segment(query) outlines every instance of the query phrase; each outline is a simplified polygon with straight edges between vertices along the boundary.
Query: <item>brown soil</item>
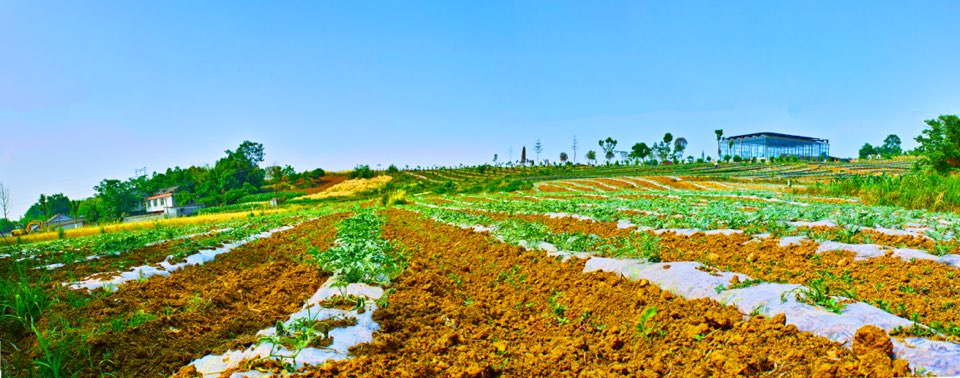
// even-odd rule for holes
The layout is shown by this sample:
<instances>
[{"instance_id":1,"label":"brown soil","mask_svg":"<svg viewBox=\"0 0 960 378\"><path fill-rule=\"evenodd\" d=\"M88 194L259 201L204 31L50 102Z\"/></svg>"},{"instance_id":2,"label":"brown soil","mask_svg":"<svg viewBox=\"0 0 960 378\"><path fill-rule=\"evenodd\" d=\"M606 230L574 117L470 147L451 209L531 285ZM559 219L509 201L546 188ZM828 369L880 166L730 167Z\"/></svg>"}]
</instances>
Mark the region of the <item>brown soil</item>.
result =
<instances>
[{"instance_id":1,"label":"brown soil","mask_svg":"<svg viewBox=\"0 0 960 378\"><path fill-rule=\"evenodd\" d=\"M554 185L546 184L541 184L537 186L537 190L541 192L552 193L569 193L574 192L574 190L564 187Z\"/></svg>"},{"instance_id":2,"label":"brown soil","mask_svg":"<svg viewBox=\"0 0 960 378\"><path fill-rule=\"evenodd\" d=\"M640 188L644 188L654 190L666 190L663 188L638 178L628 177L619 177L620 179L632 182L636 184ZM649 177L645 177L645 179L649 179Z\"/></svg>"},{"instance_id":3,"label":"brown soil","mask_svg":"<svg viewBox=\"0 0 960 378\"><path fill-rule=\"evenodd\" d=\"M60 304L48 310L48 314L59 314L58 318L43 318L42 327L49 328L65 322L71 328L88 335L93 361L101 361L96 367L78 366L87 374L110 373L122 376L168 376L193 360L204 355L247 346L256 340L254 334L297 311L324 281L326 274L320 273L311 265L293 260L312 246L324 249L333 242L336 231L334 225L346 215L336 214L305 223L293 229L241 246L203 265L188 267L167 277L155 277L142 282L130 282L120 287L117 292L95 300L85 307L76 309ZM117 332L108 325L116 319L127 319L136 313L149 314L152 319L134 327Z\"/></svg>"},{"instance_id":4,"label":"brown soil","mask_svg":"<svg viewBox=\"0 0 960 378\"><path fill-rule=\"evenodd\" d=\"M645 178L676 189L687 190L700 191L704 190L701 188L686 182L681 179L681 181L677 181L673 178L662 176L650 176Z\"/></svg>"},{"instance_id":5,"label":"brown soil","mask_svg":"<svg viewBox=\"0 0 960 378\"><path fill-rule=\"evenodd\" d=\"M619 180L615 180L604 178L594 178L593 181L597 181L606 185L615 187L623 189L635 189L637 185L632 185L626 182Z\"/></svg>"},{"instance_id":6,"label":"brown soil","mask_svg":"<svg viewBox=\"0 0 960 378\"><path fill-rule=\"evenodd\" d=\"M388 305L373 314L382 327L373 342L353 348L354 358L313 368L311 376L491 376L502 375L541 376L577 375L682 376L734 375L843 376L855 375L861 366L852 350L777 322L756 317L745 320L737 310L708 300L684 300L645 282L632 282L607 273L582 274L583 262L575 259L566 263L493 240L489 236L440 224L405 211L391 210L384 228L384 237L401 242L412 254L408 270L395 281ZM656 307L656 314L642 323L643 310Z\"/></svg>"},{"instance_id":7,"label":"brown soil","mask_svg":"<svg viewBox=\"0 0 960 378\"><path fill-rule=\"evenodd\" d=\"M345 176L331 175L327 175L322 177L319 181L316 186L306 189L295 189L290 191L299 192L304 192L308 195L319 193L324 191L333 186L342 182L348 178Z\"/></svg>"},{"instance_id":8,"label":"brown soil","mask_svg":"<svg viewBox=\"0 0 960 378\"><path fill-rule=\"evenodd\" d=\"M927 325L937 324L949 327L960 326L960 312L956 311L956 306L960 305L960 288L955 283L955 278L960 276L960 270L941 263L925 260L905 261L897 257L888 256L856 261L853 253L839 251L816 254L817 245L812 242L781 248L775 239L743 245L751 238L747 235L697 235L689 237L668 233L660 236L661 258L665 261L697 261L723 270L741 273L767 281L803 284L820 278L835 295L845 296L877 306L899 316L910 319L914 318ZM567 218L555 219L538 215L517 216L547 225L555 232L578 232L598 235L605 238L617 237L630 239L633 235L631 230L617 229L616 223L584 221ZM492 212L486 215L497 217Z\"/></svg>"}]
</instances>

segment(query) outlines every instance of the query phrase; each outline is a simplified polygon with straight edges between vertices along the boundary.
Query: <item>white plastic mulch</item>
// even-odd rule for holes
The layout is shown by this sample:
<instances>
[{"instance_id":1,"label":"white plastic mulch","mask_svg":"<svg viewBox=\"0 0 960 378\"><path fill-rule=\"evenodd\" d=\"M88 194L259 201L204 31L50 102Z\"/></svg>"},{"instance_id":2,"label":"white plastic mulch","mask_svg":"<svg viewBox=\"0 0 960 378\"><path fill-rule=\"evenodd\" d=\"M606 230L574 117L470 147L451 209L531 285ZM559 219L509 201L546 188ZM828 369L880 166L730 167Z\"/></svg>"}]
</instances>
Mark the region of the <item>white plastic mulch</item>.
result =
<instances>
[{"instance_id":1,"label":"white plastic mulch","mask_svg":"<svg viewBox=\"0 0 960 378\"><path fill-rule=\"evenodd\" d=\"M173 256L169 256L163 261L157 264L149 265L141 265L119 273L107 278L90 278L75 282L65 282L61 284L76 290L85 289L89 291L101 288L111 291L116 291L118 286L130 281L145 279L155 275L168 276L173 272L192 265L200 265L213 260L219 255L230 251L235 248L261 238L268 237L275 233L292 229L296 225L288 225L249 236L241 240L226 244L216 249L202 250L186 257L183 261L176 263L171 263Z\"/></svg>"},{"instance_id":2,"label":"white plastic mulch","mask_svg":"<svg viewBox=\"0 0 960 378\"><path fill-rule=\"evenodd\" d=\"M323 348L305 348L294 357L295 352L268 342L259 343L243 350L231 350L219 355L207 355L190 363L205 378L219 377L221 373L239 366L242 361L269 358L283 360L298 370L306 365L318 365L328 361L343 360L349 358L349 347L373 341L373 333L379 330L379 324L373 320L373 314L377 307L375 303L385 292L382 288L359 283L350 284L342 290L331 286L335 278L330 278L304 305L300 311L291 315L283 325L287 327L296 320L304 318L320 321L338 318L356 318L356 325L331 330L328 335L332 340L332 344ZM322 307L318 303L340 294L360 296L367 298L363 313ZM257 371L232 373L229 377L253 377L270 376ZM258 332L257 336L270 336L276 334L276 327L269 327ZM276 348L272 357L270 352Z\"/></svg>"}]
</instances>

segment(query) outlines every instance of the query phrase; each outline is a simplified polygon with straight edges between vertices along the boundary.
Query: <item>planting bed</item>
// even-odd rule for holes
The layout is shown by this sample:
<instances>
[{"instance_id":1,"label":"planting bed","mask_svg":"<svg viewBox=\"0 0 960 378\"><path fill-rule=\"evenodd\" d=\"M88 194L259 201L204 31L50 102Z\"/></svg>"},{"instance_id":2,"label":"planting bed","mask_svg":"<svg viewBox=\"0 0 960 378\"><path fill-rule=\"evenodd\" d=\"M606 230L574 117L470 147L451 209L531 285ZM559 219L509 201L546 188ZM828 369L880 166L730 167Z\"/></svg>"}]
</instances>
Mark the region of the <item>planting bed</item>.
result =
<instances>
[{"instance_id":1,"label":"planting bed","mask_svg":"<svg viewBox=\"0 0 960 378\"><path fill-rule=\"evenodd\" d=\"M960 374L960 239L960 217L952 214L863 205L854 199L814 197L791 193L785 183L699 177L710 170L679 167L669 176L650 175L632 167L602 167L609 176L571 168L554 181L536 181L521 191L450 190L493 179L507 181L529 170L520 168L489 171L427 170L396 175L386 191L412 181L429 188L443 182L442 192L376 193L359 188L349 196L290 204L271 213L231 215L209 223L149 227L0 248L0 371L14 377L66 375L87 376L547 376L883 376ZM711 167L720 175L759 175L768 170L791 177L824 175L833 167L799 164L789 167Z\"/></svg>"}]
</instances>

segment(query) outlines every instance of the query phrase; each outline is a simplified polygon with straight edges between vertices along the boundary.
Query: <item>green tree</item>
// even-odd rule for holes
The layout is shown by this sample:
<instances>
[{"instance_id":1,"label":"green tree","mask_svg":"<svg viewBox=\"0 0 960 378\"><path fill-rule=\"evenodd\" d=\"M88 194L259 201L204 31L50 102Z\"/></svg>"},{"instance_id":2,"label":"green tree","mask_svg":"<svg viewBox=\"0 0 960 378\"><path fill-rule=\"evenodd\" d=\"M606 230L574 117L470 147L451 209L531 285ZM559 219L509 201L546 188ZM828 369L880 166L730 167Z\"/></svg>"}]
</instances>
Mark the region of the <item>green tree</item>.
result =
<instances>
[{"instance_id":1,"label":"green tree","mask_svg":"<svg viewBox=\"0 0 960 378\"><path fill-rule=\"evenodd\" d=\"M591 161L595 163L597 159L597 155L595 151L591 150L590 150L586 153L585 157L586 157L588 161Z\"/></svg>"},{"instance_id":2,"label":"green tree","mask_svg":"<svg viewBox=\"0 0 960 378\"><path fill-rule=\"evenodd\" d=\"M653 145L652 149L652 153L658 157L661 163L667 161L669 157L670 153L670 149L669 145L665 142L658 142Z\"/></svg>"},{"instance_id":3,"label":"green tree","mask_svg":"<svg viewBox=\"0 0 960 378\"><path fill-rule=\"evenodd\" d=\"M526 165L527 161L526 154L526 150L525 146L522 147L521 156L521 163L522 165Z\"/></svg>"},{"instance_id":4,"label":"green tree","mask_svg":"<svg viewBox=\"0 0 960 378\"><path fill-rule=\"evenodd\" d=\"M876 154L876 150L875 149L871 144L867 143L866 143L860 148L859 153L859 158L862 159L866 159L875 154Z\"/></svg>"},{"instance_id":5,"label":"green tree","mask_svg":"<svg viewBox=\"0 0 960 378\"><path fill-rule=\"evenodd\" d=\"M901 140L900 137L894 134L889 134L884 140L883 145L879 148L879 152L885 157L898 156L902 154Z\"/></svg>"},{"instance_id":6,"label":"green tree","mask_svg":"<svg viewBox=\"0 0 960 378\"><path fill-rule=\"evenodd\" d=\"M919 144L917 149L922 157L918 163L920 167L943 173L960 167L960 117L953 115L941 115L936 119L925 121L928 127L915 139Z\"/></svg>"},{"instance_id":7,"label":"green tree","mask_svg":"<svg viewBox=\"0 0 960 378\"><path fill-rule=\"evenodd\" d=\"M563 152L561 152L559 156L561 164L567 162L568 158L568 157L567 153Z\"/></svg>"},{"instance_id":8,"label":"green tree","mask_svg":"<svg viewBox=\"0 0 960 378\"><path fill-rule=\"evenodd\" d=\"M645 143L641 142L633 145L629 156L636 159L641 160L641 161L645 159L650 155L651 151L650 147Z\"/></svg>"},{"instance_id":9,"label":"green tree","mask_svg":"<svg viewBox=\"0 0 960 378\"><path fill-rule=\"evenodd\" d=\"M685 150L688 144L686 138L681 137L674 140L674 153L675 159L682 159Z\"/></svg>"},{"instance_id":10,"label":"green tree","mask_svg":"<svg viewBox=\"0 0 960 378\"><path fill-rule=\"evenodd\" d=\"M349 175L350 178L355 178L368 179L374 177L374 172L370 169L369 165L358 165Z\"/></svg>"},{"instance_id":11,"label":"green tree","mask_svg":"<svg viewBox=\"0 0 960 378\"><path fill-rule=\"evenodd\" d=\"M540 139L538 138L534 146L534 150L536 154L536 159L535 164L539 164L540 162L539 155L543 150L542 144Z\"/></svg>"},{"instance_id":12,"label":"green tree","mask_svg":"<svg viewBox=\"0 0 960 378\"><path fill-rule=\"evenodd\" d=\"M615 153L614 153L616 146L618 142L610 137L609 137L604 140L599 140L599 145L604 152L604 156L609 164L609 161L615 157Z\"/></svg>"},{"instance_id":13,"label":"green tree","mask_svg":"<svg viewBox=\"0 0 960 378\"><path fill-rule=\"evenodd\" d=\"M722 158L721 157L721 142L723 135L723 131L722 129L721 129L714 130L715 133L718 146L718 151L717 149L718 155L718 159Z\"/></svg>"},{"instance_id":14,"label":"green tree","mask_svg":"<svg viewBox=\"0 0 960 378\"><path fill-rule=\"evenodd\" d=\"M82 201L78 200L69 200L69 205L73 218L75 221L79 221L79 215L80 207L82 203Z\"/></svg>"}]
</instances>

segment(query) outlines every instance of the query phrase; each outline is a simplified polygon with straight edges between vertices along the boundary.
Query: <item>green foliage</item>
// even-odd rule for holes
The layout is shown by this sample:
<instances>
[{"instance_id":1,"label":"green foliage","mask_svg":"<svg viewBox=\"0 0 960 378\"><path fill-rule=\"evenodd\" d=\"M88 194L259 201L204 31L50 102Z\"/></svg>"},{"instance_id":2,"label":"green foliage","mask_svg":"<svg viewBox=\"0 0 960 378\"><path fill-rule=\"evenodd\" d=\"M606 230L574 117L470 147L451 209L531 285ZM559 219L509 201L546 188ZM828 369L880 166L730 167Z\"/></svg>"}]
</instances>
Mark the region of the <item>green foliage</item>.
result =
<instances>
[{"instance_id":1,"label":"green foliage","mask_svg":"<svg viewBox=\"0 0 960 378\"><path fill-rule=\"evenodd\" d=\"M888 206L897 206L909 209L922 209L936 211L955 211L960 205L960 176L942 176L918 172L912 174L893 176L884 175L876 176L854 176L838 177L825 184L818 183L807 188L808 193L836 196L857 196L866 204Z\"/></svg>"},{"instance_id":2,"label":"green foliage","mask_svg":"<svg viewBox=\"0 0 960 378\"><path fill-rule=\"evenodd\" d=\"M43 275L38 279L31 279L27 274L24 266L16 262L13 268L17 278L0 280L0 323L17 333L25 332L33 322L40 317L44 310L52 303L48 293L42 288L48 279Z\"/></svg>"},{"instance_id":3,"label":"green foliage","mask_svg":"<svg viewBox=\"0 0 960 378\"><path fill-rule=\"evenodd\" d=\"M918 163L918 167L935 171L941 173L960 167L960 117L953 115L941 115L937 119L925 121L928 127L915 140L920 144L917 149L923 158Z\"/></svg>"},{"instance_id":4,"label":"green foliage","mask_svg":"<svg viewBox=\"0 0 960 378\"><path fill-rule=\"evenodd\" d=\"M564 325L570 322L565 316L565 314L568 309L568 307L560 303L559 300L563 293L559 291L555 291L554 295L548 298L548 302L550 309L552 315L559 325Z\"/></svg>"},{"instance_id":5,"label":"green foliage","mask_svg":"<svg viewBox=\"0 0 960 378\"><path fill-rule=\"evenodd\" d=\"M374 177L374 173L368 165L358 165L349 173L349 178L354 179L368 179Z\"/></svg>"},{"instance_id":6,"label":"green foliage","mask_svg":"<svg viewBox=\"0 0 960 378\"><path fill-rule=\"evenodd\" d=\"M796 295L797 300L805 303L818 305L834 313L840 314L846 305L838 301L832 296L830 288L826 285L825 281L822 277L808 281L806 288L800 290Z\"/></svg>"},{"instance_id":7,"label":"green foliage","mask_svg":"<svg viewBox=\"0 0 960 378\"><path fill-rule=\"evenodd\" d=\"M282 201L302 196L306 194L305 192L300 192L297 191L293 192L287 192L265 193L261 193L246 195L238 199L236 203L240 204L252 202L263 202L271 200L273 198L277 198Z\"/></svg>"},{"instance_id":8,"label":"green foliage","mask_svg":"<svg viewBox=\"0 0 960 378\"><path fill-rule=\"evenodd\" d=\"M654 331L655 323L651 322L651 320L657 313L657 306L648 306L642 311L640 321L636 327L638 333L645 338L649 338Z\"/></svg>"},{"instance_id":9,"label":"green foliage","mask_svg":"<svg viewBox=\"0 0 960 378\"><path fill-rule=\"evenodd\" d=\"M359 282L385 284L398 275L403 269L406 263L405 258L396 245L380 237L381 219L370 210L362 209L354 216L344 220L337 226L338 232L335 245L322 252L313 247L308 252L321 269L335 274L338 280L348 283L355 283Z\"/></svg>"}]
</instances>

